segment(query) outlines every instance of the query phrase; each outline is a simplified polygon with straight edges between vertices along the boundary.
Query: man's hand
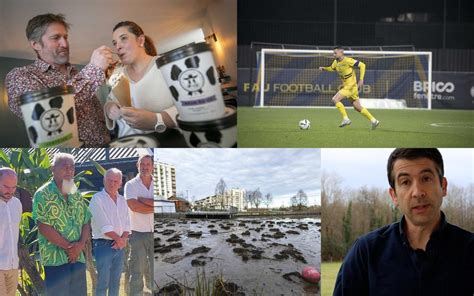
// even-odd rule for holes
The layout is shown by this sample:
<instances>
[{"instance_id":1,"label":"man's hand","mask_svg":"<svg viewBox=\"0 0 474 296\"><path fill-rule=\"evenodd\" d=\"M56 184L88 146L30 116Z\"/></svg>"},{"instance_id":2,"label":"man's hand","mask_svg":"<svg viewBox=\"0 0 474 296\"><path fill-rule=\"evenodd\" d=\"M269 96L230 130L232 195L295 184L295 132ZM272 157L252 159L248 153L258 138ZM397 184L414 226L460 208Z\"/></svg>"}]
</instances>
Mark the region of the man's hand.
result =
<instances>
[{"instance_id":1,"label":"man's hand","mask_svg":"<svg viewBox=\"0 0 474 296\"><path fill-rule=\"evenodd\" d=\"M66 252L72 245L72 243L71 243L63 237L62 237L60 233L50 225L42 223L41 221L37 221L38 227L38 231L51 243L65 250Z\"/></svg>"},{"instance_id":2,"label":"man's hand","mask_svg":"<svg viewBox=\"0 0 474 296\"><path fill-rule=\"evenodd\" d=\"M151 198L139 197L138 196L137 200L142 203L150 207L153 207L154 210L154 199Z\"/></svg>"},{"instance_id":3,"label":"man's hand","mask_svg":"<svg viewBox=\"0 0 474 296\"><path fill-rule=\"evenodd\" d=\"M75 263L78 259L84 247L84 244L80 242L75 242L71 244L71 245L66 251L68 255L69 261L71 263Z\"/></svg>"},{"instance_id":4,"label":"man's hand","mask_svg":"<svg viewBox=\"0 0 474 296\"><path fill-rule=\"evenodd\" d=\"M319 70L322 71L324 70L324 67L318 67Z\"/></svg>"},{"instance_id":5,"label":"man's hand","mask_svg":"<svg viewBox=\"0 0 474 296\"><path fill-rule=\"evenodd\" d=\"M115 239L113 245L112 243L112 248L115 249L123 249L127 244L127 239L122 237L117 237L119 238Z\"/></svg>"},{"instance_id":6,"label":"man's hand","mask_svg":"<svg viewBox=\"0 0 474 296\"><path fill-rule=\"evenodd\" d=\"M358 85L357 83L358 87L359 92L360 91L364 83L364 81L363 80L359 80Z\"/></svg>"},{"instance_id":7,"label":"man's hand","mask_svg":"<svg viewBox=\"0 0 474 296\"><path fill-rule=\"evenodd\" d=\"M132 211L144 214L149 214L154 213L154 207L153 205L149 205L143 201L142 202L142 198L144 201L144 198L139 197L136 199L129 199L128 198L127 203L129 207ZM153 203L153 199L147 199L149 200Z\"/></svg>"},{"instance_id":8,"label":"man's hand","mask_svg":"<svg viewBox=\"0 0 474 296\"><path fill-rule=\"evenodd\" d=\"M91 58L90 63L96 66L101 68L105 72L109 66L114 64L118 62L113 60L113 51L109 48L106 46L101 46L93 51Z\"/></svg>"}]
</instances>

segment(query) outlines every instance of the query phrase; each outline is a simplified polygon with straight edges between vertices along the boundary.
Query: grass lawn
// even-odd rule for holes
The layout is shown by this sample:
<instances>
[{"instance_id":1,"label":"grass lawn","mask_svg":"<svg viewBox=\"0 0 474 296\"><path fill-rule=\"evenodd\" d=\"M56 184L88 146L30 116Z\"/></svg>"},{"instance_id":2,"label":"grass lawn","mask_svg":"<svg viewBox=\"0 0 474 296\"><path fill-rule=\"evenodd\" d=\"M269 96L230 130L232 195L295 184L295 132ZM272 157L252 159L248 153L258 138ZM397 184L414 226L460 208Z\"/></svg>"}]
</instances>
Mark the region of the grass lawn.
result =
<instances>
[{"instance_id":1,"label":"grass lawn","mask_svg":"<svg viewBox=\"0 0 474 296\"><path fill-rule=\"evenodd\" d=\"M337 127L341 120L339 113L335 108L263 108L239 107L238 116L238 147L319 147L385 147L389 148L398 147L474 147L474 110L398 110L374 109L369 111L382 123L375 131L370 130L370 124L367 119L352 109L347 108L348 114L352 121L352 125L342 128ZM301 119L309 119L312 127L308 130L300 130L298 124Z\"/></svg>"},{"instance_id":2,"label":"grass lawn","mask_svg":"<svg viewBox=\"0 0 474 296\"><path fill-rule=\"evenodd\" d=\"M92 296L93 294L92 281L90 277L90 273L87 271L86 270L87 289L87 296ZM121 278L120 290L119 295L122 296L126 296L127 294L125 291L125 275L123 272ZM17 290L16 294L17 296L21 296L21 295Z\"/></svg>"},{"instance_id":3,"label":"grass lawn","mask_svg":"<svg viewBox=\"0 0 474 296\"><path fill-rule=\"evenodd\" d=\"M87 296L93 296L92 281L90 277L90 274L87 270L86 274L87 280ZM125 273L122 273L120 286L120 290L119 295L122 296L126 296L127 294L125 291Z\"/></svg>"},{"instance_id":4,"label":"grass lawn","mask_svg":"<svg viewBox=\"0 0 474 296\"><path fill-rule=\"evenodd\" d=\"M87 270L86 274L87 280L87 296L91 296L93 295L92 282L89 272ZM122 273L120 284L120 290L119 295L122 296L126 296L128 295L125 290L125 273ZM150 291L145 288L145 295L152 295L151 291Z\"/></svg>"},{"instance_id":5,"label":"grass lawn","mask_svg":"<svg viewBox=\"0 0 474 296\"><path fill-rule=\"evenodd\" d=\"M342 263L343 262L322 262L321 265L321 296L332 296L338 271Z\"/></svg>"}]
</instances>

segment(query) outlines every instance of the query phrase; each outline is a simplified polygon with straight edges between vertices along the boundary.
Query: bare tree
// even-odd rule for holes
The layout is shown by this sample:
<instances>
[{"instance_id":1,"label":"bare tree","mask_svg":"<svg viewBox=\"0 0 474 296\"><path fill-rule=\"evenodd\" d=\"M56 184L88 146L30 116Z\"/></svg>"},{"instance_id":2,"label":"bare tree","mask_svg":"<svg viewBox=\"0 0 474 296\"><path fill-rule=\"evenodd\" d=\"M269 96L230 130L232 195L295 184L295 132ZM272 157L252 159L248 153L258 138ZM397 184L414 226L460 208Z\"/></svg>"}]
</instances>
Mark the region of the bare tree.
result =
<instances>
[{"instance_id":1,"label":"bare tree","mask_svg":"<svg viewBox=\"0 0 474 296\"><path fill-rule=\"evenodd\" d=\"M340 200L343 194L343 191L341 187L341 183L340 176L334 174L330 174L323 172L321 179L321 192L322 206L324 207L326 203L331 203L335 201Z\"/></svg>"},{"instance_id":2,"label":"bare tree","mask_svg":"<svg viewBox=\"0 0 474 296\"><path fill-rule=\"evenodd\" d=\"M222 209L226 208L228 204L226 197L227 186L222 177L217 184L215 190L216 199Z\"/></svg>"},{"instance_id":3,"label":"bare tree","mask_svg":"<svg viewBox=\"0 0 474 296\"><path fill-rule=\"evenodd\" d=\"M259 189L258 187L254 192L253 190L252 197L253 203L257 209L258 211L259 206L262 202L262 194Z\"/></svg>"},{"instance_id":4,"label":"bare tree","mask_svg":"<svg viewBox=\"0 0 474 296\"><path fill-rule=\"evenodd\" d=\"M252 207L253 203L253 190L246 190L245 193L244 197L245 205L246 208Z\"/></svg>"},{"instance_id":5,"label":"bare tree","mask_svg":"<svg viewBox=\"0 0 474 296\"><path fill-rule=\"evenodd\" d=\"M443 204L442 209L451 223L458 225L472 232L474 228L474 193L474 184L471 184L465 187L460 187L452 183L448 188L447 196L443 200Z\"/></svg>"},{"instance_id":6,"label":"bare tree","mask_svg":"<svg viewBox=\"0 0 474 296\"><path fill-rule=\"evenodd\" d=\"M297 201L296 196L292 196L290 200L290 203L292 207L296 207L297 205Z\"/></svg>"},{"instance_id":7,"label":"bare tree","mask_svg":"<svg viewBox=\"0 0 474 296\"><path fill-rule=\"evenodd\" d=\"M268 210L269 207L271 203L272 205L273 199L273 197L271 193L267 193L263 199L263 205L264 203L267 207Z\"/></svg>"},{"instance_id":8,"label":"bare tree","mask_svg":"<svg viewBox=\"0 0 474 296\"><path fill-rule=\"evenodd\" d=\"M323 172L321 179L321 197L323 210L320 220L325 222L322 225L321 236L325 238L321 241L322 253L322 259L327 261L340 260L345 254L345 250L342 244L343 240L343 235L342 231L343 227L342 223L345 210L345 206L343 196L343 191L341 187L340 176Z\"/></svg>"},{"instance_id":9,"label":"bare tree","mask_svg":"<svg viewBox=\"0 0 474 296\"><path fill-rule=\"evenodd\" d=\"M300 189L294 197L294 202L300 211L302 208L303 207L308 205L308 197L306 193L301 189ZM292 203L293 205L293 202Z\"/></svg>"}]
</instances>

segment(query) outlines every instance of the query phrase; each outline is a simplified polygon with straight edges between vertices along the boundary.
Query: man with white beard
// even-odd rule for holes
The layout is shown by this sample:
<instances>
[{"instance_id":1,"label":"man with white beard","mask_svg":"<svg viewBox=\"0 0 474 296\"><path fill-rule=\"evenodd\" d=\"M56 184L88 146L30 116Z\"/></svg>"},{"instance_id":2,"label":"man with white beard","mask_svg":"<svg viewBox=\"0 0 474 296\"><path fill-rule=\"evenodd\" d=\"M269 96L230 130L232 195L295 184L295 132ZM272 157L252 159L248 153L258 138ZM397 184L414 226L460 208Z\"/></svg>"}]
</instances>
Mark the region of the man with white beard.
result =
<instances>
[{"instance_id":1,"label":"man with white beard","mask_svg":"<svg viewBox=\"0 0 474 296\"><path fill-rule=\"evenodd\" d=\"M91 215L87 205L74 183L75 163L72 155L65 153L57 153L54 157L52 167L53 179L38 189L34 196L33 209L33 219L37 222L39 231L39 246L41 262L44 266L46 291L47 295L65 295L69 296L80 295L87 295L85 257L83 250L90 237L91 229L90 225Z\"/></svg>"}]
</instances>

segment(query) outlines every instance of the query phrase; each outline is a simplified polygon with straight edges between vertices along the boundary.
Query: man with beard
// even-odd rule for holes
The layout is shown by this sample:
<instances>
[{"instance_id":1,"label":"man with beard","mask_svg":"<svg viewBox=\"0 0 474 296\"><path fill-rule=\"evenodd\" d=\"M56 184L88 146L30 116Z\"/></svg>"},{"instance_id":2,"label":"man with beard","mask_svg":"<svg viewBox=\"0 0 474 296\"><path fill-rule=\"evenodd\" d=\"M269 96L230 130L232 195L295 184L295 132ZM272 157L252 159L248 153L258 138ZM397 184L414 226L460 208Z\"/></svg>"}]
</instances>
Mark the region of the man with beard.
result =
<instances>
[{"instance_id":1,"label":"man with beard","mask_svg":"<svg viewBox=\"0 0 474 296\"><path fill-rule=\"evenodd\" d=\"M153 166L153 161L152 156L146 154L139 157L137 164L139 174L125 184L124 193L126 199L130 210L131 228L132 232L129 242L131 248L129 260L130 270L130 295L135 296L144 295L144 286L143 281L145 277L147 289L151 292L153 288L152 282L154 253L154 242L153 238L154 222L154 201Z\"/></svg>"},{"instance_id":2,"label":"man with beard","mask_svg":"<svg viewBox=\"0 0 474 296\"><path fill-rule=\"evenodd\" d=\"M79 140L87 147L100 147L111 141L105 123L105 119L101 105L95 93L99 87L105 80L105 72L109 66L114 63L111 49L105 46L101 46L93 51L90 61L79 73L69 62L69 48L68 33L69 25L62 14L53 14L49 13L33 17L28 23L26 30L26 35L30 45L38 57L33 64L13 69L6 76L6 85L10 108L15 115L22 118L19 99L22 94L33 91L65 85L73 86L75 91L74 99L78 121Z\"/></svg>"},{"instance_id":3,"label":"man with beard","mask_svg":"<svg viewBox=\"0 0 474 296\"><path fill-rule=\"evenodd\" d=\"M337 277L334 295L404 295L409 296L428 295L433 296L440 295L473 296L474 292L472 277L474 273L474 234L447 222L447 217L440 209L447 192L447 180L444 176L443 157L437 149L395 149L388 158L387 173L390 186L389 193L394 204L404 214L400 221L376 230L359 238L354 244L346 256Z\"/></svg>"},{"instance_id":4,"label":"man with beard","mask_svg":"<svg viewBox=\"0 0 474 296\"><path fill-rule=\"evenodd\" d=\"M19 228L22 212L22 207L21 203L17 198L13 196L15 192L17 184L17 175L11 168L0 168L0 215L1 219L0 228L0 295L11 296L15 296L18 283L18 267L19 263L18 250Z\"/></svg>"},{"instance_id":5,"label":"man with beard","mask_svg":"<svg viewBox=\"0 0 474 296\"><path fill-rule=\"evenodd\" d=\"M54 157L52 167L53 179L38 189L34 196L33 207L33 218L38 224L39 236L39 247L41 262L44 266L46 291L47 295L63 295L67 296L78 295L87 295L85 256L83 252L86 243L89 239L91 230L90 223L91 216L86 203L74 183L75 163L72 155L65 153L57 153Z\"/></svg>"}]
</instances>

